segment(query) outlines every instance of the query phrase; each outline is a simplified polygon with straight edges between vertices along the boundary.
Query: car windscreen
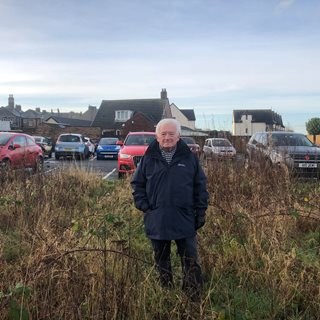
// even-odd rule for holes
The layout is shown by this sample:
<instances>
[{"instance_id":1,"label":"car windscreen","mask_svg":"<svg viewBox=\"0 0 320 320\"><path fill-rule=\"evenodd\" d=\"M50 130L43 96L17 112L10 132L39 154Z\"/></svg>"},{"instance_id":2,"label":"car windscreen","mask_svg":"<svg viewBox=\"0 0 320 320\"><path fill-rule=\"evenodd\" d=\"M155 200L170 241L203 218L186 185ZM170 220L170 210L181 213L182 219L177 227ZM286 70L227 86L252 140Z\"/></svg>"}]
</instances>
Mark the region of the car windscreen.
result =
<instances>
[{"instance_id":1,"label":"car windscreen","mask_svg":"<svg viewBox=\"0 0 320 320\"><path fill-rule=\"evenodd\" d=\"M222 147L226 147L231 146L231 143L227 140L212 140L212 144L213 146Z\"/></svg>"},{"instance_id":2,"label":"car windscreen","mask_svg":"<svg viewBox=\"0 0 320 320\"><path fill-rule=\"evenodd\" d=\"M35 142L40 143L42 142L42 138L38 137L34 137Z\"/></svg>"},{"instance_id":3,"label":"car windscreen","mask_svg":"<svg viewBox=\"0 0 320 320\"><path fill-rule=\"evenodd\" d=\"M0 134L0 146L2 146L6 145L11 136L10 134Z\"/></svg>"},{"instance_id":4,"label":"car windscreen","mask_svg":"<svg viewBox=\"0 0 320 320\"><path fill-rule=\"evenodd\" d=\"M187 144L196 144L195 140L193 138L189 137L181 137L182 140Z\"/></svg>"},{"instance_id":5,"label":"car windscreen","mask_svg":"<svg viewBox=\"0 0 320 320\"><path fill-rule=\"evenodd\" d=\"M115 145L117 143L118 139L119 138L102 138L99 143L99 145Z\"/></svg>"},{"instance_id":6,"label":"car windscreen","mask_svg":"<svg viewBox=\"0 0 320 320\"><path fill-rule=\"evenodd\" d=\"M278 134L280 135L273 134L271 138L271 144L275 146L304 146L309 147L313 146L312 142L306 137L304 135L294 134Z\"/></svg>"},{"instance_id":7,"label":"car windscreen","mask_svg":"<svg viewBox=\"0 0 320 320\"><path fill-rule=\"evenodd\" d=\"M62 135L64 136L60 136L59 141L60 142L80 142L80 137L75 135Z\"/></svg>"},{"instance_id":8,"label":"car windscreen","mask_svg":"<svg viewBox=\"0 0 320 320\"><path fill-rule=\"evenodd\" d=\"M124 144L128 146L139 145L149 145L154 139L155 141L155 136L153 135L128 135Z\"/></svg>"}]
</instances>

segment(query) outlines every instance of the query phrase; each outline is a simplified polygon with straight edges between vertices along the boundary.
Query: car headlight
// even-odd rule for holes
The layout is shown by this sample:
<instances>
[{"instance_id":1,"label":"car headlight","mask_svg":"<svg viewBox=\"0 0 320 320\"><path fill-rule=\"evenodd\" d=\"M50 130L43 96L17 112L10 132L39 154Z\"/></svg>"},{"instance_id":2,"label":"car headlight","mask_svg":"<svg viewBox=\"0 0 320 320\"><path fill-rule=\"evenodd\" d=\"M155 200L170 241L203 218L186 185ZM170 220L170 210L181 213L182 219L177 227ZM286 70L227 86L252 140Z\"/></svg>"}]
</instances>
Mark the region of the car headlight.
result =
<instances>
[{"instance_id":1,"label":"car headlight","mask_svg":"<svg viewBox=\"0 0 320 320\"><path fill-rule=\"evenodd\" d=\"M58 151L60 150L60 147L59 146L55 146L55 150Z\"/></svg>"},{"instance_id":2,"label":"car headlight","mask_svg":"<svg viewBox=\"0 0 320 320\"><path fill-rule=\"evenodd\" d=\"M98 151L103 150L103 146L102 148L100 145L98 145L97 150L100 150Z\"/></svg>"},{"instance_id":3,"label":"car headlight","mask_svg":"<svg viewBox=\"0 0 320 320\"><path fill-rule=\"evenodd\" d=\"M120 158L125 159L131 158L131 155L126 154L122 154L121 152L120 157Z\"/></svg>"}]
</instances>

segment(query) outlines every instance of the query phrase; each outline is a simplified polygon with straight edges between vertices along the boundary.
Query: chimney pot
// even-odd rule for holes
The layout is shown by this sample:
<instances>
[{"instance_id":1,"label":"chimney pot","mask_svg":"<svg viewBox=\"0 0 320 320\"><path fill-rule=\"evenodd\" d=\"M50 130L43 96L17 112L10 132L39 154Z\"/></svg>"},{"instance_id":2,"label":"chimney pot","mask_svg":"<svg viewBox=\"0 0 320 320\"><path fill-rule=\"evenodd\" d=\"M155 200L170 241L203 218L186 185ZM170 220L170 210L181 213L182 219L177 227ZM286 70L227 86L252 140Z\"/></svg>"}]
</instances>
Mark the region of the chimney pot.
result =
<instances>
[{"instance_id":1,"label":"chimney pot","mask_svg":"<svg viewBox=\"0 0 320 320\"><path fill-rule=\"evenodd\" d=\"M166 88L163 88L161 91L161 99L167 99L167 93Z\"/></svg>"}]
</instances>

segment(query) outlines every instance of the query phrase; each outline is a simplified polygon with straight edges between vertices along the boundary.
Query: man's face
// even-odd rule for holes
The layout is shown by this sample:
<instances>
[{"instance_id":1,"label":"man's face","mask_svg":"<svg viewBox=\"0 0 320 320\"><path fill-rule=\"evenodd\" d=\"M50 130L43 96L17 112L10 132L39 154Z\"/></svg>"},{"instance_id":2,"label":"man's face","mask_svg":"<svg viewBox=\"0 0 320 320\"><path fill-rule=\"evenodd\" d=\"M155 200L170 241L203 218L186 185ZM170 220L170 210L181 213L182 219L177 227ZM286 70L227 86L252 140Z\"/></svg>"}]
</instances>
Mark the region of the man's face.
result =
<instances>
[{"instance_id":1,"label":"man's face","mask_svg":"<svg viewBox=\"0 0 320 320\"><path fill-rule=\"evenodd\" d=\"M170 151L175 145L176 145L179 140L180 136L175 125L170 123L168 124L163 124L160 126L158 134L156 136L159 143L162 149Z\"/></svg>"}]
</instances>

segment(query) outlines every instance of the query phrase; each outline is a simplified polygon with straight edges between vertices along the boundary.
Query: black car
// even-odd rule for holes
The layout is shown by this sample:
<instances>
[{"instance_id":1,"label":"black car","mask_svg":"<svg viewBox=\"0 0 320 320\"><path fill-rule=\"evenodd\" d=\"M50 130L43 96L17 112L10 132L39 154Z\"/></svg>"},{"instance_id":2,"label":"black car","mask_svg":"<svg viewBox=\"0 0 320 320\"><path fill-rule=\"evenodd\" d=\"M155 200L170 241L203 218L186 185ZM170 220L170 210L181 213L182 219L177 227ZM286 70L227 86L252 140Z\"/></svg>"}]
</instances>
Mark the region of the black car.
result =
<instances>
[{"instance_id":1,"label":"black car","mask_svg":"<svg viewBox=\"0 0 320 320\"><path fill-rule=\"evenodd\" d=\"M254 162L265 160L272 165L277 165L281 166L284 165L292 172L305 177L315 177L319 178L320 174L320 148L315 145L304 135L300 133L276 131L272 132L257 132L252 136L247 145L247 154L249 161Z\"/></svg>"}]
</instances>

